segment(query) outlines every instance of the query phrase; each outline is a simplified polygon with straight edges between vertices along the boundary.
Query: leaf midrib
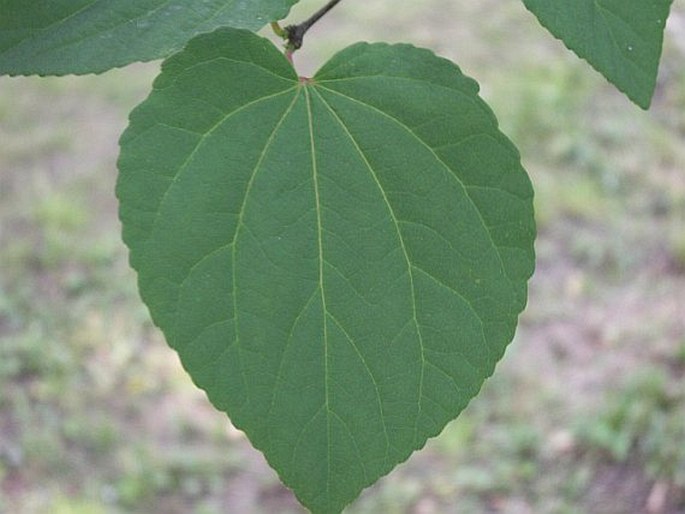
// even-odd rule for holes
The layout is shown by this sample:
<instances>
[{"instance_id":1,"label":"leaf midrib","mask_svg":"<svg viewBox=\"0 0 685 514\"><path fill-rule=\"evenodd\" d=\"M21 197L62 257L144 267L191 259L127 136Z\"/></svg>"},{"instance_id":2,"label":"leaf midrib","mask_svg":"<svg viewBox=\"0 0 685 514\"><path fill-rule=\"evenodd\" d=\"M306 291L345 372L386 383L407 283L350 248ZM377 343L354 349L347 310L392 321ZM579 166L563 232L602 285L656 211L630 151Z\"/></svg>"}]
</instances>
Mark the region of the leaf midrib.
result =
<instances>
[{"instance_id":1,"label":"leaf midrib","mask_svg":"<svg viewBox=\"0 0 685 514\"><path fill-rule=\"evenodd\" d=\"M415 222L407 220L399 220L396 216L389 200L386 195L384 190L365 154L348 128L329 103L317 92L317 94L326 107L331 113L348 137L368 169L376 184L383 196L384 201L390 213L396 229L397 235L402 247L408 268L408 273L412 281L412 292L414 294L412 269L424 274L441 287L446 289L461 299L479 323L483 340L487 343L482 319L473 306L471 302L458 291L427 271L410 261L408 253L405 246L402 231L399 225L406 224L414 224ZM467 364L479 374L483 374L483 370L477 366L473 364L462 354ZM416 313L416 309L414 309L415 314L413 320L415 321L417 332L421 338L420 330ZM440 233L435 233L449 245L452 246L452 242L447 241ZM423 226L434 232L434 228ZM414 300L414 308L417 303ZM451 174L448 176L455 176Z\"/></svg>"},{"instance_id":2,"label":"leaf midrib","mask_svg":"<svg viewBox=\"0 0 685 514\"><path fill-rule=\"evenodd\" d=\"M393 222L407 268L409 279L412 301L412 316L417 333L419 343L421 352L421 368L419 380L418 397L418 409L414 429L414 438L415 442L418 434L418 421L421 415L421 400L423 396L424 371L426 362L425 355L425 347L421 330L418 320L416 304L416 295L414 283L414 279L408 254L399 226L397 218L384 190L379 181L373 168L360 148L356 140L334 110L318 91L314 90L321 101L337 122L345 133L363 161L380 192ZM387 429L385 433L386 439L386 458L388 453L389 443Z\"/></svg>"},{"instance_id":3,"label":"leaf midrib","mask_svg":"<svg viewBox=\"0 0 685 514\"><path fill-rule=\"evenodd\" d=\"M312 174L315 202L315 209L317 221L317 235L319 270L319 284L322 306L322 323L324 350L324 393L326 416L327 444L327 464L326 497L330 499L331 471L331 428L330 417L332 413L330 406L329 375L329 347L327 325L327 313L326 298L323 277L323 267L324 263L322 238L323 236L321 207L315 144L311 100L308 86L303 86L306 101L312 168Z\"/></svg>"}]
</instances>

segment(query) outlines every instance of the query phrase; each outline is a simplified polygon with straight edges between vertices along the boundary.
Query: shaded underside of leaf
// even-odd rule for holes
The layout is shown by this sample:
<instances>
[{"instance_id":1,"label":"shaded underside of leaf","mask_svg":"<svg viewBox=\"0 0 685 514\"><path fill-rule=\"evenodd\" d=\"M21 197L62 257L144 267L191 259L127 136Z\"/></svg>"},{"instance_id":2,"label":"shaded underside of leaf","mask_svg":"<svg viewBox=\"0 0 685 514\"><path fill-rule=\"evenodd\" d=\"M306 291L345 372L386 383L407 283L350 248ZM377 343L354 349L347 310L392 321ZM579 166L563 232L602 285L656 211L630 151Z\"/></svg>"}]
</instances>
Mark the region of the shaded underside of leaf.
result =
<instances>
[{"instance_id":1,"label":"shaded underside of leaf","mask_svg":"<svg viewBox=\"0 0 685 514\"><path fill-rule=\"evenodd\" d=\"M566 46L588 62L634 102L644 109L649 107L655 87L662 46L664 30L669 13L672 0L523 0L524 4L553 35L563 41Z\"/></svg>"},{"instance_id":2,"label":"shaded underside of leaf","mask_svg":"<svg viewBox=\"0 0 685 514\"><path fill-rule=\"evenodd\" d=\"M316 512L337 512L456 417L480 388L509 343L526 300L526 283L534 268L532 190L516 149L499 131L493 114L477 95L478 86L450 62L408 45L357 44L339 53L311 79L299 79L289 63L271 43L247 31L224 29L193 39L185 50L166 61L149 98L132 113L129 126L122 138L117 191L124 236L144 301L197 385L242 429L305 506Z\"/></svg>"},{"instance_id":3,"label":"shaded underside of leaf","mask_svg":"<svg viewBox=\"0 0 685 514\"><path fill-rule=\"evenodd\" d=\"M284 18L290 8L298 0L207 0L190 2L182 0L0 0L0 74L19 75L55 75L97 73L134 62L162 58L183 47L192 36L224 26L230 26L257 30L270 21Z\"/></svg>"}]
</instances>

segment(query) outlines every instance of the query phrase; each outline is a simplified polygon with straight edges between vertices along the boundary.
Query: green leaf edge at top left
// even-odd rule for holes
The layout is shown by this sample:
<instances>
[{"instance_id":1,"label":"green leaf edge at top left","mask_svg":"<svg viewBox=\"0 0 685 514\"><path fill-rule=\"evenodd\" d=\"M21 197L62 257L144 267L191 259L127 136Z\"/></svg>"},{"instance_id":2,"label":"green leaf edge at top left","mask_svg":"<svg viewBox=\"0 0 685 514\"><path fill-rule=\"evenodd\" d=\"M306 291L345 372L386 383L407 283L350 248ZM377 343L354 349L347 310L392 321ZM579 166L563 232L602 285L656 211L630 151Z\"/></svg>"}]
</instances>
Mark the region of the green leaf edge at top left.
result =
<instances>
[{"instance_id":1,"label":"green leaf edge at top left","mask_svg":"<svg viewBox=\"0 0 685 514\"><path fill-rule=\"evenodd\" d=\"M166 57L179 50L194 36L225 26L257 30L271 21L283 19L298 0L207 0L199 1L177 0L0 0L0 75L56 75L100 73L113 68Z\"/></svg>"},{"instance_id":2,"label":"green leaf edge at top left","mask_svg":"<svg viewBox=\"0 0 685 514\"><path fill-rule=\"evenodd\" d=\"M221 29L192 39L185 49L166 60L148 98L131 113L129 126L122 136L117 189L123 233L144 302L193 380L266 457L286 485L314 514L339 512L361 492L437 435L476 395L511 341L527 296L527 282L534 269L533 191L515 146L499 131L494 114L478 95L478 85L451 62L410 45L356 44L336 54L311 79L299 77L274 44L246 30Z\"/></svg>"}]
</instances>

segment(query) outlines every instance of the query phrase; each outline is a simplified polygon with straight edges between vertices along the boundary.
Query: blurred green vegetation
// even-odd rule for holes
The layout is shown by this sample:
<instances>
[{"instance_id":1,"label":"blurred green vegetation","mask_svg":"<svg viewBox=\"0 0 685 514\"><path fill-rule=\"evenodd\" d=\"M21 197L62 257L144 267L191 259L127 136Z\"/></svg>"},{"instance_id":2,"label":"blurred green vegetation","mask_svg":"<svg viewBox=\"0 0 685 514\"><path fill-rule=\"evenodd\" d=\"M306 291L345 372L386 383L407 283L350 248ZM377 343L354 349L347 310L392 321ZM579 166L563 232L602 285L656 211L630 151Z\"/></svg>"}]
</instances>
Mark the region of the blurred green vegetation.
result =
<instances>
[{"instance_id":1,"label":"blurred green vegetation","mask_svg":"<svg viewBox=\"0 0 685 514\"><path fill-rule=\"evenodd\" d=\"M472 405L437 438L367 492L347 511L351 514L396 513L668 513L685 513L685 65L685 6L674 4L680 25L668 33L653 109L642 112L544 32L518 2L430 0L397 8L392 1L344 2L309 33L303 50L294 57L302 74L312 73L332 52L358 39L405 41L428 47L460 63L465 72L479 80L504 129L518 145L536 188L538 268L518 334L495 374ZM139 298L119 233L114 192L118 136L125 126L128 111L145 96L158 65L153 63L86 77L0 79L0 514L241 513L303 513L300 507L246 440L196 390L152 324ZM318 0L303 0L291 19L299 19L319 5Z\"/></svg>"},{"instance_id":2,"label":"blurred green vegetation","mask_svg":"<svg viewBox=\"0 0 685 514\"><path fill-rule=\"evenodd\" d=\"M631 377L620 390L609 392L604 408L596 418L582 422L578 433L589 448L603 450L615 461L622 462L637 458L644 462L646 473L654 480L666 482L681 488L685 488L685 423L682 416L685 411L685 376L668 377L662 368L648 368ZM685 364L674 356L673 366L679 367L678 374L683 375Z\"/></svg>"}]
</instances>

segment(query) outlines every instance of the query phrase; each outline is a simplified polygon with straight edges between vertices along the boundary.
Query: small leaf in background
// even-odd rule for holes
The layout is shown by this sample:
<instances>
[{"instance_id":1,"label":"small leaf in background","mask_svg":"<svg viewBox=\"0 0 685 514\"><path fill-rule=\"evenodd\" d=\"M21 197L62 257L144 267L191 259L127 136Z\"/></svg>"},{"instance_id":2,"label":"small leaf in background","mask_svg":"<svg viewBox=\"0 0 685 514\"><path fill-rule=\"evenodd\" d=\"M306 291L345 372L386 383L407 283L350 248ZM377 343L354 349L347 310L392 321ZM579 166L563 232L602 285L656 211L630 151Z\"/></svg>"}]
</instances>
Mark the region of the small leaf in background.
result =
<instances>
[{"instance_id":1,"label":"small leaf in background","mask_svg":"<svg viewBox=\"0 0 685 514\"><path fill-rule=\"evenodd\" d=\"M532 189L515 148L498 129L494 115L478 95L478 85L448 61L409 45L357 44L337 54L312 79L300 79L274 44L247 31L223 29L193 39L185 50L167 60L150 96L134 111L122 139L117 190L124 237L145 303L196 384L241 428L305 506L317 513L337 512L444 428L475 396L512 339L534 266Z\"/></svg>"},{"instance_id":2,"label":"small leaf in background","mask_svg":"<svg viewBox=\"0 0 685 514\"><path fill-rule=\"evenodd\" d=\"M525 5L552 34L563 41L566 46L588 62L634 102L644 109L649 107L655 87L662 47L663 35L672 0L523 0Z\"/></svg>"},{"instance_id":3,"label":"small leaf in background","mask_svg":"<svg viewBox=\"0 0 685 514\"><path fill-rule=\"evenodd\" d=\"M298 0L209 0L197 1L175 0L0 0L0 74L19 75L55 75L97 73L134 62L162 58L183 47L192 36L224 26L258 29L271 21L284 18L290 8Z\"/></svg>"}]
</instances>

